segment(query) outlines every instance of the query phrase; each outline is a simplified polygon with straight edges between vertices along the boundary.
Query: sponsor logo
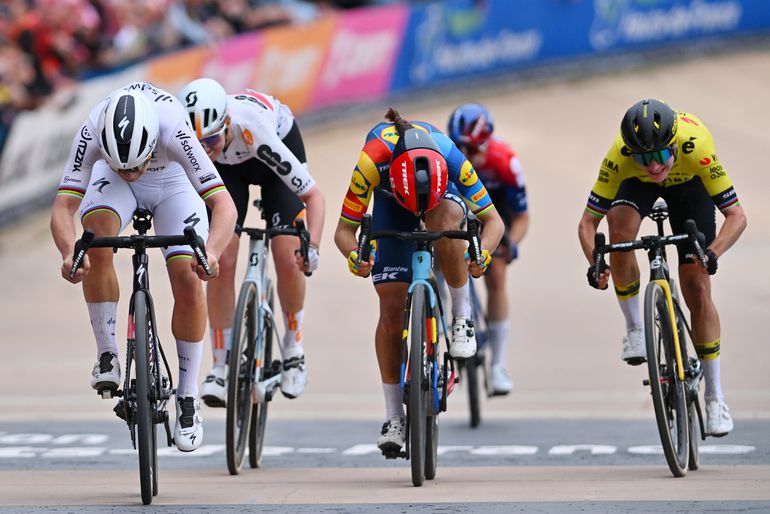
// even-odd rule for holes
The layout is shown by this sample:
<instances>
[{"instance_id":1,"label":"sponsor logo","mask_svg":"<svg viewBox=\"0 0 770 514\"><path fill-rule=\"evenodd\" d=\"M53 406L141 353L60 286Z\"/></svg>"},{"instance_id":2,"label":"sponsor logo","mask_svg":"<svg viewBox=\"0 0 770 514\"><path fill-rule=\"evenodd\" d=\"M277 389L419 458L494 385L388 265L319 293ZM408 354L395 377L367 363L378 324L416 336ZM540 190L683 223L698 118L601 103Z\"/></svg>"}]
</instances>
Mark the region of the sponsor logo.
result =
<instances>
[{"instance_id":1,"label":"sponsor logo","mask_svg":"<svg viewBox=\"0 0 770 514\"><path fill-rule=\"evenodd\" d=\"M210 173L200 177L200 181L202 184L212 180L216 178L217 175L214 173Z\"/></svg>"},{"instance_id":2,"label":"sponsor logo","mask_svg":"<svg viewBox=\"0 0 770 514\"><path fill-rule=\"evenodd\" d=\"M485 188L482 188L479 192L472 196L471 199L474 203L478 202L481 199L488 194Z\"/></svg>"},{"instance_id":3,"label":"sponsor logo","mask_svg":"<svg viewBox=\"0 0 770 514\"><path fill-rule=\"evenodd\" d=\"M254 93L249 94L239 94L234 97L236 100L243 101L247 101L257 105L266 110L269 110L269 107L258 98L256 97Z\"/></svg>"},{"instance_id":4,"label":"sponsor logo","mask_svg":"<svg viewBox=\"0 0 770 514\"><path fill-rule=\"evenodd\" d=\"M360 196L366 194L368 190L368 182L360 171L355 170L352 176L350 185L350 189L355 195Z\"/></svg>"},{"instance_id":5,"label":"sponsor logo","mask_svg":"<svg viewBox=\"0 0 770 514\"><path fill-rule=\"evenodd\" d=\"M245 143L250 146L253 145L254 141L253 135L251 133L248 129L243 129L242 132L242 136L244 140Z\"/></svg>"},{"instance_id":6,"label":"sponsor logo","mask_svg":"<svg viewBox=\"0 0 770 514\"><path fill-rule=\"evenodd\" d=\"M712 162L710 158L706 157L703 157L699 162L700 165L706 166L710 164Z\"/></svg>"},{"instance_id":7,"label":"sponsor logo","mask_svg":"<svg viewBox=\"0 0 770 514\"><path fill-rule=\"evenodd\" d=\"M105 179L102 178L92 183L91 185L97 188L97 193L102 193L104 188L111 183Z\"/></svg>"},{"instance_id":8,"label":"sponsor logo","mask_svg":"<svg viewBox=\"0 0 770 514\"><path fill-rule=\"evenodd\" d=\"M690 137L689 141L684 142L681 147L684 154L690 154L694 151L695 147L695 143L693 141L697 138L693 137Z\"/></svg>"},{"instance_id":9,"label":"sponsor logo","mask_svg":"<svg viewBox=\"0 0 770 514\"><path fill-rule=\"evenodd\" d=\"M404 193L405 195L409 195L408 172L407 164L405 160L402 163L402 178Z\"/></svg>"},{"instance_id":10,"label":"sponsor logo","mask_svg":"<svg viewBox=\"0 0 770 514\"><path fill-rule=\"evenodd\" d=\"M75 155L72 171L77 172L83 171L81 169L88 141L91 141L92 139L89 132L85 126L82 127Z\"/></svg>"},{"instance_id":11,"label":"sponsor logo","mask_svg":"<svg viewBox=\"0 0 770 514\"><path fill-rule=\"evenodd\" d=\"M192 107L196 104L198 99L197 96L197 91L190 91L185 97L186 107Z\"/></svg>"},{"instance_id":12,"label":"sponsor logo","mask_svg":"<svg viewBox=\"0 0 770 514\"><path fill-rule=\"evenodd\" d=\"M396 272L393 272L389 273L382 273L374 274L373 277L373 281L375 282L379 282L389 280L393 281L398 279L398 273Z\"/></svg>"},{"instance_id":13,"label":"sponsor logo","mask_svg":"<svg viewBox=\"0 0 770 514\"><path fill-rule=\"evenodd\" d=\"M194 228L201 220L197 213L193 212L195 213L190 214L183 222L186 226L189 226Z\"/></svg>"},{"instance_id":14,"label":"sponsor logo","mask_svg":"<svg viewBox=\"0 0 770 514\"><path fill-rule=\"evenodd\" d=\"M609 172L608 172L603 169L601 169L598 178L596 179L600 182L605 183L609 183L610 179L610 177Z\"/></svg>"},{"instance_id":15,"label":"sponsor logo","mask_svg":"<svg viewBox=\"0 0 770 514\"><path fill-rule=\"evenodd\" d=\"M257 149L257 156L265 162L269 166L282 175L286 176L292 171L292 167L290 163L285 161L281 161L280 155L272 150L270 146L262 143Z\"/></svg>"},{"instance_id":16,"label":"sponsor logo","mask_svg":"<svg viewBox=\"0 0 770 514\"><path fill-rule=\"evenodd\" d=\"M74 183L78 184L81 183L81 180L79 179L67 176L68 177L65 177L63 181L66 183Z\"/></svg>"},{"instance_id":17,"label":"sponsor logo","mask_svg":"<svg viewBox=\"0 0 770 514\"><path fill-rule=\"evenodd\" d=\"M628 146L623 145L620 151L622 156L630 157L632 154L631 150L627 147Z\"/></svg>"},{"instance_id":18,"label":"sponsor logo","mask_svg":"<svg viewBox=\"0 0 770 514\"><path fill-rule=\"evenodd\" d=\"M290 179L291 185L294 185L297 194L302 194L306 190L310 183L310 180L303 183L299 177L295 176Z\"/></svg>"},{"instance_id":19,"label":"sponsor logo","mask_svg":"<svg viewBox=\"0 0 770 514\"><path fill-rule=\"evenodd\" d=\"M685 116L680 116L680 118L679 119L686 123L696 126L700 126L697 122Z\"/></svg>"},{"instance_id":20,"label":"sponsor logo","mask_svg":"<svg viewBox=\"0 0 770 514\"><path fill-rule=\"evenodd\" d=\"M181 139L182 148L186 155L190 164L195 172L200 172L201 168L200 164L194 154L192 146L189 141L190 140L190 136L181 136L177 133L177 138Z\"/></svg>"},{"instance_id":21,"label":"sponsor logo","mask_svg":"<svg viewBox=\"0 0 770 514\"><path fill-rule=\"evenodd\" d=\"M125 115L118 124L118 126L121 130L121 138L125 140L125 131L129 124L129 120Z\"/></svg>"},{"instance_id":22,"label":"sponsor logo","mask_svg":"<svg viewBox=\"0 0 770 514\"><path fill-rule=\"evenodd\" d=\"M620 171L618 165L611 160L605 158L602 163L602 167L610 171L616 172Z\"/></svg>"},{"instance_id":23,"label":"sponsor logo","mask_svg":"<svg viewBox=\"0 0 770 514\"><path fill-rule=\"evenodd\" d=\"M470 164L470 163L466 161L461 170L460 177L460 183L467 187L471 187L479 180L478 175Z\"/></svg>"},{"instance_id":24,"label":"sponsor logo","mask_svg":"<svg viewBox=\"0 0 770 514\"><path fill-rule=\"evenodd\" d=\"M399 135L395 127L396 126L387 126L381 130L379 136L380 138L393 144L396 144L399 138Z\"/></svg>"},{"instance_id":25,"label":"sponsor logo","mask_svg":"<svg viewBox=\"0 0 770 514\"><path fill-rule=\"evenodd\" d=\"M363 210L363 206L359 204L357 204L346 198L345 197L343 204L345 208L346 209L350 211L355 212L357 213L362 211Z\"/></svg>"},{"instance_id":26,"label":"sponsor logo","mask_svg":"<svg viewBox=\"0 0 770 514\"><path fill-rule=\"evenodd\" d=\"M399 266L386 266L384 267L383 268L383 272L408 272L408 268L407 267Z\"/></svg>"}]
</instances>

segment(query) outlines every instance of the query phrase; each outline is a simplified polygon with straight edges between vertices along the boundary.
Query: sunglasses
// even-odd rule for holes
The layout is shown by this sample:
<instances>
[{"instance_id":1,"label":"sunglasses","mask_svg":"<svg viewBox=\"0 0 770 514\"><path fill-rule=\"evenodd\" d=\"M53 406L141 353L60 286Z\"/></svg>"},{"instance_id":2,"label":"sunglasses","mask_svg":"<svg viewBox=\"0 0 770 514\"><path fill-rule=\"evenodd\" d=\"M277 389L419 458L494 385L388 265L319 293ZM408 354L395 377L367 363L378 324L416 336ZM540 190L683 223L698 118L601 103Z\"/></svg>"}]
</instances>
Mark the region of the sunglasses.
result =
<instances>
[{"instance_id":1,"label":"sunglasses","mask_svg":"<svg viewBox=\"0 0 770 514\"><path fill-rule=\"evenodd\" d=\"M654 160L660 164L667 164L669 160L674 154L674 146L670 146L660 150L642 153L633 153L633 158L637 163L643 166L649 166Z\"/></svg>"},{"instance_id":2,"label":"sunglasses","mask_svg":"<svg viewBox=\"0 0 770 514\"><path fill-rule=\"evenodd\" d=\"M224 134L227 126L223 126L220 130L214 133L199 140L201 144L209 148L213 148L219 141Z\"/></svg>"}]
</instances>

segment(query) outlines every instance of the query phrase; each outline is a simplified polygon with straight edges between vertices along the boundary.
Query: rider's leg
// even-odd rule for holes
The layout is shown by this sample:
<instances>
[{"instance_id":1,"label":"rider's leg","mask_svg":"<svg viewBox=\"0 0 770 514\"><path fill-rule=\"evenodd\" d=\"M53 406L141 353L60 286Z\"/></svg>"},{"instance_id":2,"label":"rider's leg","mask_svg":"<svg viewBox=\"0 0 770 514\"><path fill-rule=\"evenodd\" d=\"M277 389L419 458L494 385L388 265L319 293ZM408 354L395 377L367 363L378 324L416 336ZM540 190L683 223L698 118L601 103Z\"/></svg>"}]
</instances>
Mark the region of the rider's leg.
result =
<instances>
[{"instance_id":1,"label":"rider's leg","mask_svg":"<svg viewBox=\"0 0 770 514\"><path fill-rule=\"evenodd\" d=\"M225 367L227 354L230 347L233 319L235 308L235 277L237 265L239 242L239 237L235 234L218 260L219 266L219 276L207 282L207 303L209 318L211 344L213 359L213 367Z\"/></svg>"},{"instance_id":2,"label":"rider's leg","mask_svg":"<svg viewBox=\"0 0 770 514\"><path fill-rule=\"evenodd\" d=\"M305 277L296 264L294 252L300 246L297 238L293 236L279 236L272 239L271 244L271 250L275 267L277 280L277 291L286 326L282 348L282 352L285 358L297 356L304 354L302 334L301 330L304 312L303 308L305 295Z\"/></svg>"},{"instance_id":3,"label":"rider's leg","mask_svg":"<svg viewBox=\"0 0 770 514\"><path fill-rule=\"evenodd\" d=\"M375 286L379 301L379 317L375 335L375 348L385 396L386 412L386 420L396 416L404 416L403 399L400 383L400 371L402 362L401 347L404 313L404 306L407 294L408 284L403 282L385 282Z\"/></svg>"},{"instance_id":4,"label":"rider's leg","mask_svg":"<svg viewBox=\"0 0 770 514\"><path fill-rule=\"evenodd\" d=\"M441 239L435 242L435 252L437 260L444 274L452 300L452 305L451 309L453 317L469 317L471 311L470 307L468 283L468 268L464 259L465 245L463 240ZM459 230L465 214L461 206L454 201L445 197L436 208L427 213L425 217L426 228L431 231Z\"/></svg>"},{"instance_id":5,"label":"rider's leg","mask_svg":"<svg viewBox=\"0 0 770 514\"><path fill-rule=\"evenodd\" d=\"M640 273L635 253L631 252L613 252L610 257L610 265L613 282L620 307L625 319L627 330L644 328L641 316L639 291L640 287ZM627 205L615 205L608 211L607 218L611 243L633 240L637 236L641 223L641 218L637 210Z\"/></svg>"}]
</instances>

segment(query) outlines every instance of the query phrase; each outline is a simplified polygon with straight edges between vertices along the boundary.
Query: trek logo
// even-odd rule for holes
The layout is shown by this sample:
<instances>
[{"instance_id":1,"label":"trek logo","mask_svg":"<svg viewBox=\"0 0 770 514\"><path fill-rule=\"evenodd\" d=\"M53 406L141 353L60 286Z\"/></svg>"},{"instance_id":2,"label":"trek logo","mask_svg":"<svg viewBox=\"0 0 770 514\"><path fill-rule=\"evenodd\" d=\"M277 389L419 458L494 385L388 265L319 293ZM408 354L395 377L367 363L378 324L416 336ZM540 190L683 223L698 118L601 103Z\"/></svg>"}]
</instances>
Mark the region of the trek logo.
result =
<instances>
[{"instance_id":1,"label":"trek logo","mask_svg":"<svg viewBox=\"0 0 770 514\"><path fill-rule=\"evenodd\" d=\"M101 194L106 186L110 184L110 182L103 178L100 179L92 183L91 185L97 188L97 192Z\"/></svg>"},{"instance_id":2,"label":"trek logo","mask_svg":"<svg viewBox=\"0 0 770 514\"><path fill-rule=\"evenodd\" d=\"M398 272L392 272L390 273L381 273L373 275L373 279L374 283L388 280L390 281L394 281L398 279Z\"/></svg>"},{"instance_id":3,"label":"trek logo","mask_svg":"<svg viewBox=\"0 0 770 514\"><path fill-rule=\"evenodd\" d=\"M201 218L195 213L193 213L184 220L183 223L187 226L189 226L195 228L197 225L201 220Z\"/></svg>"},{"instance_id":4,"label":"trek logo","mask_svg":"<svg viewBox=\"0 0 770 514\"><path fill-rule=\"evenodd\" d=\"M409 195L408 176L408 172L407 165L406 161L402 161L402 178L404 193L405 195Z\"/></svg>"},{"instance_id":5,"label":"trek logo","mask_svg":"<svg viewBox=\"0 0 770 514\"><path fill-rule=\"evenodd\" d=\"M281 161L281 156L272 149L269 145L264 144L257 147L257 156L272 168L280 174L285 176L292 172L292 167L290 163L285 161Z\"/></svg>"}]
</instances>

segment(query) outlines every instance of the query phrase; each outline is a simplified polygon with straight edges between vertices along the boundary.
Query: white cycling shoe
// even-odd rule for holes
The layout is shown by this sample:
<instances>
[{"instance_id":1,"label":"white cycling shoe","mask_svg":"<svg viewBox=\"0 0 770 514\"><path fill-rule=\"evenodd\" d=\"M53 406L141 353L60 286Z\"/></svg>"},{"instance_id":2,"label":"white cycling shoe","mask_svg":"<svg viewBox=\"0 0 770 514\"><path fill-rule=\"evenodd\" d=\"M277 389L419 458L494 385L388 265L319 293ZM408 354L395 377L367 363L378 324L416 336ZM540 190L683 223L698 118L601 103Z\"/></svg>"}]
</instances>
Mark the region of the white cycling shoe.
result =
<instances>
[{"instance_id":1,"label":"white cycling shoe","mask_svg":"<svg viewBox=\"0 0 770 514\"><path fill-rule=\"evenodd\" d=\"M227 368L224 366L215 366L210 370L201 386L201 400L209 407L226 407L227 383Z\"/></svg>"},{"instance_id":2,"label":"white cycling shoe","mask_svg":"<svg viewBox=\"0 0 770 514\"><path fill-rule=\"evenodd\" d=\"M184 397L182 398L176 397L176 424L174 430L174 442L178 449L183 452L190 452L196 450L201 446L203 438L203 430L200 401L194 397Z\"/></svg>"},{"instance_id":3,"label":"white cycling shoe","mask_svg":"<svg viewBox=\"0 0 770 514\"><path fill-rule=\"evenodd\" d=\"M384 455L395 455L400 452L405 443L405 418L400 416L396 416L391 418L383 424L380 436L377 443L378 448L382 451Z\"/></svg>"},{"instance_id":4,"label":"white cycling shoe","mask_svg":"<svg viewBox=\"0 0 770 514\"><path fill-rule=\"evenodd\" d=\"M491 370L491 387L490 396L501 396L509 394L513 388L513 381L505 368L501 363L496 365L492 365Z\"/></svg>"},{"instance_id":5,"label":"white cycling shoe","mask_svg":"<svg viewBox=\"0 0 770 514\"><path fill-rule=\"evenodd\" d=\"M282 364L281 381L281 390L283 395L288 398L293 399L299 397L303 392L307 383L307 371L304 354L301 354L296 356L285 359Z\"/></svg>"},{"instance_id":6,"label":"white cycling shoe","mask_svg":"<svg viewBox=\"0 0 770 514\"><path fill-rule=\"evenodd\" d=\"M706 401L706 432L710 435L716 437L721 437L726 435L734 429L734 423L729 408L723 400L712 399Z\"/></svg>"},{"instance_id":7,"label":"white cycling shoe","mask_svg":"<svg viewBox=\"0 0 770 514\"><path fill-rule=\"evenodd\" d=\"M95 364L92 371L90 382L91 387L96 390L105 389L118 389L120 382L120 365L117 355L109 352L103 352Z\"/></svg>"},{"instance_id":8,"label":"white cycling shoe","mask_svg":"<svg viewBox=\"0 0 770 514\"><path fill-rule=\"evenodd\" d=\"M642 328L635 328L627 331L627 335L623 338L622 345L622 351L621 358L630 365L639 365L646 362L646 345L644 331Z\"/></svg>"},{"instance_id":9,"label":"white cycling shoe","mask_svg":"<svg viewBox=\"0 0 770 514\"><path fill-rule=\"evenodd\" d=\"M473 322L470 318L462 317L458 317L453 320L452 329L452 339L449 351L450 355L455 359L466 359L476 354L477 346Z\"/></svg>"}]
</instances>

